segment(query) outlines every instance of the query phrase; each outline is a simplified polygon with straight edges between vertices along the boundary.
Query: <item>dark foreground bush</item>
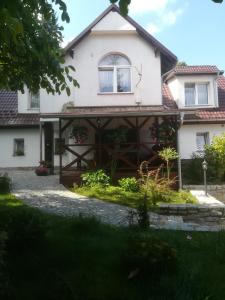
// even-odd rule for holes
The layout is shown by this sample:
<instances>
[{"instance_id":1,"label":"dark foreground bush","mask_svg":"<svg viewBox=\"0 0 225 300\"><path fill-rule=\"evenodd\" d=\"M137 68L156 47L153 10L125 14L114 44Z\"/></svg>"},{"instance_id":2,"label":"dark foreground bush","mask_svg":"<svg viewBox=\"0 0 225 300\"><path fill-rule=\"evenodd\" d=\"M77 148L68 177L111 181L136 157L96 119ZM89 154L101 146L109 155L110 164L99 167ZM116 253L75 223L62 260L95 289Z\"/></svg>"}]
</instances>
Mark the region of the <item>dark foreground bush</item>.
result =
<instances>
[{"instance_id":1,"label":"dark foreground bush","mask_svg":"<svg viewBox=\"0 0 225 300\"><path fill-rule=\"evenodd\" d=\"M10 177L6 174L0 174L0 194L3 194L10 193L11 187L11 181Z\"/></svg>"},{"instance_id":2,"label":"dark foreground bush","mask_svg":"<svg viewBox=\"0 0 225 300\"><path fill-rule=\"evenodd\" d=\"M159 280L162 276L170 274L171 275L176 273L177 258L176 251L172 248L165 242L155 237L139 233L139 234L132 236L129 240L126 248L123 255L123 264L127 273L129 279L133 278L137 278L144 279L152 281Z\"/></svg>"},{"instance_id":3,"label":"dark foreground bush","mask_svg":"<svg viewBox=\"0 0 225 300\"><path fill-rule=\"evenodd\" d=\"M15 206L10 208L2 207L0 209L0 231L5 231L8 237L7 241L7 245L9 248L9 250L13 250L18 251L33 247L38 242L43 239L46 229L46 222L44 217L42 213L34 209L29 208L25 206L18 206L20 207Z\"/></svg>"}]
</instances>

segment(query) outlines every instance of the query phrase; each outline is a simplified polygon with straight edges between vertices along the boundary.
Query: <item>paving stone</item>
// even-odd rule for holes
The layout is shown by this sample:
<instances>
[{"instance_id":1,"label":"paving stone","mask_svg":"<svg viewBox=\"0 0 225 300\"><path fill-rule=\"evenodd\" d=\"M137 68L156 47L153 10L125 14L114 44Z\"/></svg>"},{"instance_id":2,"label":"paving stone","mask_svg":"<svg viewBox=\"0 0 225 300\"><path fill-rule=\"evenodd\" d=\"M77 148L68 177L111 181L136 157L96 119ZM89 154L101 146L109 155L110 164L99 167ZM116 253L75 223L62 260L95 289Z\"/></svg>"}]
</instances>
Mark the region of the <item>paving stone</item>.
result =
<instances>
[{"instance_id":1,"label":"paving stone","mask_svg":"<svg viewBox=\"0 0 225 300\"><path fill-rule=\"evenodd\" d=\"M58 176L54 176L40 177L35 175L33 171L10 170L8 173L13 181L13 192L15 196L21 199L27 204L36 208L38 208L47 212L65 216L77 216L81 215L86 216L94 216L103 222L110 224L122 226L128 226L128 217L129 211L136 211L121 205L113 204L92 198L88 198L71 192L62 185L59 184ZM195 230L200 231L212 231L225 230L225 224L220 226L212 226L196 224L196 218L197 214L195 213L189 217L189 223L185 223L188 217L186 214L196 210L195 206L190 204L186 205L174 205L162 204L156 211L149 214L152 229L153 228L170 229L191 231ZM222 210L218 210L218 207L213 208L213 213L215 217L210 216L209 208L206 204L205 206L198 206L200 216L199 221L204 223L205 216L207 223L214 223L214 219L219 219ZM177 215L167 215L168 212L176 214ZM224 222L224 218L220 218L221 222Z\"/></svg>"}]
</instances>

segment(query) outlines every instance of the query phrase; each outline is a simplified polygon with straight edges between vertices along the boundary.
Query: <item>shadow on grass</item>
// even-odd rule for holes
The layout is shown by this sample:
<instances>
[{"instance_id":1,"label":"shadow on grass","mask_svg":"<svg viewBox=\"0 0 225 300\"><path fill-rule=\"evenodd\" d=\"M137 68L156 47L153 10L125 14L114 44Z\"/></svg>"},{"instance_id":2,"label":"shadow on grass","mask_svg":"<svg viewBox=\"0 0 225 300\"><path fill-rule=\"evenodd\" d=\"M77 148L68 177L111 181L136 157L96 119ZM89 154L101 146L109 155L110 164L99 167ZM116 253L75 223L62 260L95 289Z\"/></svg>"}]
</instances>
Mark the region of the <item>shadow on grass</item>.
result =
<instances>
[{"instance_id":1,"label":"shadow on grass","mask_svg":"<svg viewBox=\"0 0 225 300\"><path fill-rule=\"evenodd\" d=\"M28 207L11 195L0 195L0 231L6 231L8 236L5 259L6 271L8 282L8 294L1 298L5 300L11 299L22 300L53 300L64 299L72 300L76 299L85 300L144 300L148 299L155 300L219 300L224 299L225 291L225 233L190 233L170 231L148 231L142 232L138 229L120 228L103 224L93 218L76 217L72 218L61 217L44 213L38 210ZM151 236L166 242L177 251L178 273L174 275L160 276L154 284L148 280L129 279L129 275L123 267L122 258L127 248L129 238L134 235Z\"/></svg>"}]
</instances>

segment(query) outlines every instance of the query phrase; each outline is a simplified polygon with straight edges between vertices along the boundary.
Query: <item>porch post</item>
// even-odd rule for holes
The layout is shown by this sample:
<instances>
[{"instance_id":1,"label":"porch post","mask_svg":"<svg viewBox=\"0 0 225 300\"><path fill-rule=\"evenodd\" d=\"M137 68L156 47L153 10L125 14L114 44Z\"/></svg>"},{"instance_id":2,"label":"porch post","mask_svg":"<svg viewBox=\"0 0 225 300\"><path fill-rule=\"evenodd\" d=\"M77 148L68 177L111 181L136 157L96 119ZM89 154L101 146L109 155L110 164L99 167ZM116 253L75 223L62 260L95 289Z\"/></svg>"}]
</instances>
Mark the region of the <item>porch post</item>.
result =
<instances>
[{"instance_id":1,"label":"porch post","mask_svg":"<svg viewBox=\"0 0 225 300\"><path fill-rule=\"evenodd\" d=\"M59 119L59 135L60 147L59 162L59 178L61 184L62 182L62 129L61 116Z\"/></svg>"},{"instance_id":2,"label":"porch post","mask_svg":"<svg viewBox=\"0 0 225 300\"><path fill-rule=\"evenodd\" d=\"M180 129L181 125L180 124L178 125L177 123L177 151L179 156L178 157L177 164L178 162L178 172L179 186L179 190L182 189L183 186L182 181L182 174L181 159L180 144ZM178 122L179 121L175 122L178 123ZM177 121L177 116L176 119Z\"/></svg>"},{"instance_id":3,"label":"porch post","mask_svg":"<svg viewBox=\"0 0 225 300\"><path fill-rule=\"evenodd\" d=\"M40 120L40 126L39 124L40 132L40 161L44 160L43 159L43 148L42 150L43 146L43 142L42 138L43 132L42 123Z\"/></svg>"}]
</instances>

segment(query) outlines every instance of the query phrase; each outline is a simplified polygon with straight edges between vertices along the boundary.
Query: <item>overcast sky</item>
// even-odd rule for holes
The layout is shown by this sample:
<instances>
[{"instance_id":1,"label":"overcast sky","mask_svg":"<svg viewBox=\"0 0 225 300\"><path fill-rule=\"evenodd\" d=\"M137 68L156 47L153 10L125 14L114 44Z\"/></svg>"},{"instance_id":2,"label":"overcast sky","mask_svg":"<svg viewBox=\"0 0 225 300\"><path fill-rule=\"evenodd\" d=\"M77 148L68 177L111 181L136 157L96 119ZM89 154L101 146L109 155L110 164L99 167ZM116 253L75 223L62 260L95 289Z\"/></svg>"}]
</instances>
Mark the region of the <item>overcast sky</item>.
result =
<instances>
[{"instance_id":1,"label":"overcast sky","mask_svg":"<svg viewBox=\"0 0 225 300\"><path fill-rule=\"evenodd\" d=\"M142 26L174 53L178 56L178 59L192 65L203 64L217 65L221 69L225 70L225 3L221 4L216 4L209 0L133 0L130 8L129 15ZM65 0L71 20L70 24L64 24L64 42L65 44L75 37L97 17L109 4L109 0Z\"/></svg>"}]
</instances>

